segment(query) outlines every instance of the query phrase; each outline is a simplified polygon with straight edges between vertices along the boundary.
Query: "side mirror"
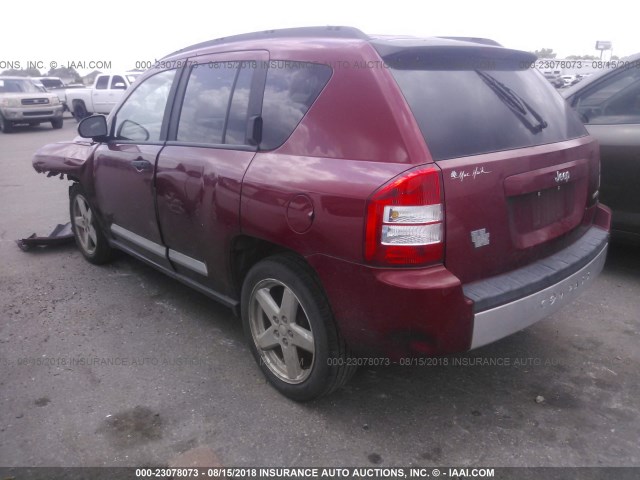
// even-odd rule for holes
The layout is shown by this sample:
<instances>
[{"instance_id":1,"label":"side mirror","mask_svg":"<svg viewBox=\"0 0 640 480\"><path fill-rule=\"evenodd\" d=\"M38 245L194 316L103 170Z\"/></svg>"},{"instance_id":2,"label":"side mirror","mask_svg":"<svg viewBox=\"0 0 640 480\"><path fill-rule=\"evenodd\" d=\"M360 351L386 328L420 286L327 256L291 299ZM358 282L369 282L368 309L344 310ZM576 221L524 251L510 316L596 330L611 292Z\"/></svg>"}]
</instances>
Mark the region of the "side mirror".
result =
<instances>
[{"instance_id":1,"label":"side mirror","mask_svg":"<svg viewBox=\"0 0 640 480\"><path fill-rule=\"evenodd\" d=\"M108 135L108 129L106 119L103 115L94 115L83 119L78 126L78 134L84 138L90 138L98 142L105 141Z\"/></svg>"},{"instance_id":2,"label":"side mirror","mask_svg":"<svg viewBox=\"0 0 640 480\"><path fill-rule=\"evenodd\" d=\"M126 90L127 88L125 84L125 83L120 82L113 84L113 89L121 89Z\"/></svg>"}]
</instances>

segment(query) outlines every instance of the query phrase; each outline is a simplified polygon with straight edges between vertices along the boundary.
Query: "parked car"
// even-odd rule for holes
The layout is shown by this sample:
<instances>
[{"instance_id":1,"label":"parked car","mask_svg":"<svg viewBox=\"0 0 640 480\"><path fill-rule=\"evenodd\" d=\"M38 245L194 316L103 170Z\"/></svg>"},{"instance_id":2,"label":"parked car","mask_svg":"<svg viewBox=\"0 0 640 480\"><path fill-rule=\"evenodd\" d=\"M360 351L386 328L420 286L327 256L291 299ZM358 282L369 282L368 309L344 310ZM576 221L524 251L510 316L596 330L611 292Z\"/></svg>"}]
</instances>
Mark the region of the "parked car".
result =
<instances>
[{"instance_id":1,"label":"parked car","mask_svg":"<svg viewBox=\"0 0 640 480\"><path fill-rule=\"evenodd\" d=\"M579 114L590 134L597 139L600 145L601 163L601 178L600 199L613 209L612 227L616 236L637 241L640 240L640 143L640 53L612 64L618 68L609 68L583 79L580 83L563 92L563 96Z\"/></svg>"},{"instance_id":2,"label":"parked car","mask_svg":"<svg viewBox=\"0 0 640 480\"><path fill-rule=\"evenodd\" d=\"M564 80L562 77L562 71L559 69L540 69L540 70L544 77L550 83L556 88L562 88L565 84Z\"/></svg>"},{"instance_id":3,"label":"parked car","mask_svg":"<svg viewBox=\"0 0 640 480\"><path fill-rule=\"evenodd\" d=\"M94 113L105 114L109 114L112 109L117 103L128 88L132 85L139 73L135 72L123 72L112 74L101 74L97 75L94 83L90 88L80 88L67 91L67 106L70 111L78 121Z\"/></svg>"},{"instance_id":4,"label":"parked car","mask_svg":"<svg viewBox=\"0 0 640 480\"><path fill-rule=\"evenodd\" d=\"M567 87L571 85L576 81L577 77L576 75L568 74L565 75L561 75L560 79L561 78L563 82L563 87Z\"/></svg>"},{"instance_id":5,"label":"parked car","mask_svg":"<svg viewBox=\"0 0 640 480\"><path fill-rule=\"evenodd\" d=\"M6 76L0 76L0 130L4 133L10 133L14 131L14 127L19 124L35 126L43 122L50 122L54 129L62 128L63 124L62 114L63 108L56 94L47 92L44 87L28 77Z\"/></svg>"},{"instance_id":6,"label":"parked car","mask_svg":"<svg viewBox=\"0 0 640 480\"><path fill-rule=\"evenodd\" d=\"M575 79L571 82L570 86L574 85L585 79L592 75L592 73L583 73L581 74L577 74Z\"/></svg>"},{"instance_id":7,"label":"parked car","mask_svg":"<svg viewBox=\"0 0 640 480\"><path fill-rule=\"evenodd\" d=\"M40 84L46 88L46 90L56 94L59 99L64 111L68 111L66 104L66 87L63 81L58 77L32 77L35 82Z\"/></svg>"},{"instance_id":8,"label":"parked car","mask_svg":"<svg viewBox=\"0 0 640 480\"><path fill-rule=\"evenodd\" d=\"M594 281L604 264L607 249L610 211L598 203L599 149L574 112L542 77L527 67L536 57L482 40L370 36L348 27L309 28L262 32L214 40L180 50L143 75L109 116L86 117L78 127L81 140L44 146L32 161L36 171L65 175L74 182L70 188L71 221L79 249L90 263L107 262L113 248L120 249L233 308L241 315L250 348L265 376L279 391L295 400L311 400L344 384L359 364L382 365L411 358L448 354L480 347L530 325L569 303Z\"/></svg>"}]
</instances>

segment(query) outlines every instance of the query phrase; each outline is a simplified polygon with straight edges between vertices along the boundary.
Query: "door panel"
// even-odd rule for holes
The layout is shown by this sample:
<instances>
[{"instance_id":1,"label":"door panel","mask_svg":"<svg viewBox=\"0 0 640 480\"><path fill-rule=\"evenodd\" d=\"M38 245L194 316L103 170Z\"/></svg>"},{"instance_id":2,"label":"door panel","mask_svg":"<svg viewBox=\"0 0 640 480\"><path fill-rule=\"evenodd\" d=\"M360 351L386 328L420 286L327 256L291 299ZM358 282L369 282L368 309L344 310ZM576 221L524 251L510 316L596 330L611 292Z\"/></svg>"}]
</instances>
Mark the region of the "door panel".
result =
<instances>
[{"instance_id":1,"label":"door panel","mask_svg":"<svg viewBox=\"0 0 640 480\"><path fill-rule=\"evenodd\" d=\"M92 91L92 95L93 113L101 113L105 111L106 98L108 91L110 76L105 75L97 77L94 87Z\"/></svg>"},{"instance_id":2,"label":"door panel","mask_svg":"<svg viewBox=\"0 0 640 480\"><path fill-rule=\"evenodd\" d=\"M599 141L601 154L601 177L600 200L614 211L612 220L614 229L629 232L640 233L640 190L638 186L640 182L640 124L608 125L587 125L587 130Z\"/></svg>"},{"instance_id":3,"label":"door panel","mask_svg":"<svg viewBox=\"0 0 640 480\"><path fill-rule=\"evenodd\" d=\"M166 267L170 266L157 222L155 203L154 175L157 158L163 147L164 126L168 122L167 105L176 75L174 70L166 70L151 76L139 84L119 109L112 122L112 140L98 147L94 155L94 184L98 208L107 227L118 242L153 262Z\"/></svg>"},{"instance_id":4,"label":"door panel","mask_svg":"<svg viewBox=\"0 0 640 480\"><path fill-rule=\"evenodd\" d=\"M254 87L263 74L260 65L268 60L268 52L236 52L197 58L200 67L185 73L177 94L174 109L177 113L170 129L170 139L158 158L156 178L157 206L160 229L174 269L179 273L224 294L231 294L229 253L233 239L240 231L239 215L242 178L255 154L255 147L249 146L246 133L249 118L260 113L262 90Z\"/></svg>"},{"instance_id":5,"label":"door panel","mask_svg":"<svg viewBox=\"0 0 640 480\"><path fill-rule=\"evenodd\" d=\"M588 85L569 99L573 107L579 112L590 134L596 138L600 145L601 173L600 200L613 210L612 229L630 233L640 233L640 191L638 187L640 180L640 71L634 63L630 63L626 66L612 71L602 76L597 82Z\"/></svg>"},{"instance_id":6,"label":"door panel","mask_svg":"<svg viewBox=\"0 0 640 480\"><path fill-rule=\"evenodd\" d=\"M125 144L113 142L99 147L95 153L95 180L96 195L100 209L105 219L157 243L162 244L154 212L155 208L153 197L153 166L162 147L158 145L145 145Z\"/></svg>"},{"instance_id":7,"label":"door panel","mask_svg":"<svg viewBox=\"0 0 640 480\"><path fill-rule=\"evenodd\" d=\"M162 152L158 161L157 180L157 205L163 237L176 271L207 285L218 291L227 293L224 279L231 239L239 233L239 210L242 178L255 153L250 151L228 150L203 147L167 146Z\"/></svg>"}]
</instances>

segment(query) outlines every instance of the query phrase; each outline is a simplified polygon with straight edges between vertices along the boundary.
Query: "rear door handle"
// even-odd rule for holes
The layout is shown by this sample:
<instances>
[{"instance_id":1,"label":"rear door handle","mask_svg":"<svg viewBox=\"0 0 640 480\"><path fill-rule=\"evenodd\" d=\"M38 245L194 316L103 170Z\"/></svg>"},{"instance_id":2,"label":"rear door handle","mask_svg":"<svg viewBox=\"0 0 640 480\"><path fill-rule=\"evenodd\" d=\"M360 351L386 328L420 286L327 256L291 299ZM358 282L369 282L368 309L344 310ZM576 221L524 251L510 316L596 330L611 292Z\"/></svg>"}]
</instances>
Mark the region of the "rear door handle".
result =
<instances>
[{"instance_id":1,"label":"rear door handle","mask_svg":"<svg viewBox=\"0 0 640 480\"><path fill-rule=\"evenodd\" d=\"M132 161L131 160L131 164L137 171L150 170L152 169L152 164L148 161L144 159L140 158L137 159Z\"/></svg>"}]
</instances>

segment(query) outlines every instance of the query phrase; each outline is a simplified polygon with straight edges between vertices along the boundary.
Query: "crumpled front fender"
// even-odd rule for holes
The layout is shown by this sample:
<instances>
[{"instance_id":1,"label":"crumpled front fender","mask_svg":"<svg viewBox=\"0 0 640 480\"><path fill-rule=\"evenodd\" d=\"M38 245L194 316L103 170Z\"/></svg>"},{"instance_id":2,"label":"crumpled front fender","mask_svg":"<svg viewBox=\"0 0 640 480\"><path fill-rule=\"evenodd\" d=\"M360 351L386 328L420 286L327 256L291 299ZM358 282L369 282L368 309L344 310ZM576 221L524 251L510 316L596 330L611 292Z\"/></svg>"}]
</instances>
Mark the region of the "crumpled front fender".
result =
<instances>
[{"instance_id":1,"label":"crumpled front fender","mask_svg":"<svg viewBox=\"0 0 640 480\"><path fill-rule=\"evenodd\" d=\"M82 178L87 166L93 157L93 153L99 144L75 140L73 141L48 144L40 148L33 156L32 163L35 170L39 173L46 173L50 176L61 175L66 175L72 179L80 180Z\"/></svg>"}]
</instances>

